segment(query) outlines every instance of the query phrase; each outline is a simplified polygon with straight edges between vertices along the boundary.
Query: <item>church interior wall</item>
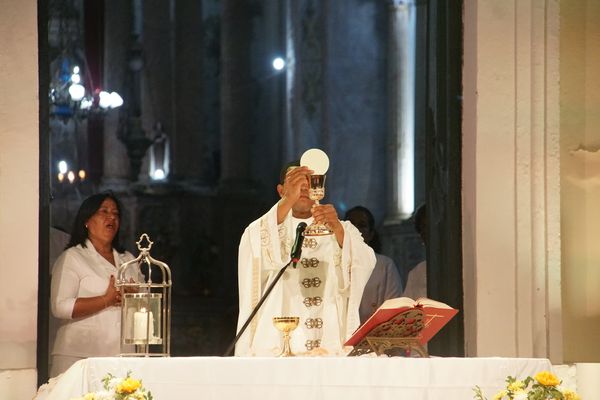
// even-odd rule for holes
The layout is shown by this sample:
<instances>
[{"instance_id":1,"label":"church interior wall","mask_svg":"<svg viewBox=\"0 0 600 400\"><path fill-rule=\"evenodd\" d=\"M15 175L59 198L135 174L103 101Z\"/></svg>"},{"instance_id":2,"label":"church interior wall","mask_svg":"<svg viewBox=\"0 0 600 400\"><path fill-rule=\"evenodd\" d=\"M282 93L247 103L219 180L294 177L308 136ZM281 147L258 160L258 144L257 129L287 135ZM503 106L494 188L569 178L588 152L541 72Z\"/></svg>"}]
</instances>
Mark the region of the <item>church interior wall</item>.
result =
<instances>
[{"instance_id":1,"label":"church interior wall","mask_svg":"<svg viewBox=\"0 0 600 400\"><path fill-rule=\"evenodd\" d=\"M36 389L37 307L38 273L38 157L39 151L38 106L37 10L35 2L9 1L3 3L0 15L0 122L0 213L0 281L4 284L0 294L0 399L17 399L32 398Z\"/></svg>"},{"instance_id":2,"label":"church interior wall","mask_svg":"<svg viewBox=\"0 0 600 400\"><path fill-rule=\"evenodd\" d=\"M598 206L600 199L600 112L600 73L600 28L597 23L600 13L600 4L595 1L584 1L576 3L561 0L561 26L560 63L561 81L560 86L561 158L562 280L563 306L564 356L566 361L597 362L600 358L600 346L596 345L600 326L600 292L598 288L600 281L600 247L596 244L600 238L600 210Z\"/></svg>"}]
</instances>

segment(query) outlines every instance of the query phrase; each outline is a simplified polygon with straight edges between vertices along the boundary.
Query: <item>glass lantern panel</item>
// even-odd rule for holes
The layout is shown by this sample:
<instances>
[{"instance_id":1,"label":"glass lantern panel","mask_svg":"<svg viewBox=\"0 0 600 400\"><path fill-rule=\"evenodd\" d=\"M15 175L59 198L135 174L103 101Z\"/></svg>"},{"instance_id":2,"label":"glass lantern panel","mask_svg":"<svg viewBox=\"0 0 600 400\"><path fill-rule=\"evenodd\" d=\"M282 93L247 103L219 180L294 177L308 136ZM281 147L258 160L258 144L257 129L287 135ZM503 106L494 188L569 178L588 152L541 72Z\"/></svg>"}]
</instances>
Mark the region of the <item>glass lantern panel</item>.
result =
<instances>
[{"instance_id":1,"label":"glass lantern panel","mask_svg":"<svg viewBox=\"0 0 600 400\"><path fill-rule=\"evenodd\" d=\"M122 339L123 344L136 344L140 345L153 344L162 344L161 319L162 321L162 294L158 293L126 293L123 298L122 331L123 332Z\"/></svg>"}]
</instances>

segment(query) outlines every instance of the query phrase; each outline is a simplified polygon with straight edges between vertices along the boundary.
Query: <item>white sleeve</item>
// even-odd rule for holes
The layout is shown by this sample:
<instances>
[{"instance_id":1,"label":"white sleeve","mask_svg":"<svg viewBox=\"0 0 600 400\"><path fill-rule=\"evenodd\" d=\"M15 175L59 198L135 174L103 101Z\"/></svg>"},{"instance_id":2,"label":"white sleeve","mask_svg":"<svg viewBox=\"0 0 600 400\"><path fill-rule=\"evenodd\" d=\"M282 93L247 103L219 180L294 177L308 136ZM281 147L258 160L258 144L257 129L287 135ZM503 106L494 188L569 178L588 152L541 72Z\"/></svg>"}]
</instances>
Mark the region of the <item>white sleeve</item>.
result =
<instances>
[{"instance_id":1,"label":"white sleeve","mask_svg":"<svg viewBox=\"0 0 600 400\"><path fill-rule=\"evenodd\" d=\"M51 284L51 309L52 313L56 318L63 319L72 319L72 314L75 302L78 296L80 278L76 272L77 263L70 251L66 250L57 260L53 268Z\"/></svg>"},{"instance_id":2,"label":"white sleeve","mask_svg":"<svg viewBox=\"0 0 600 400\"><path fill-rule=\"evenodd\" d=\"M261 297L265 288L268 284L288 260L284 260L282 247L287 249L287 231L289 223L289 217L281 225L277 225L277 203L269 211L260 218L249 225L245 230L240 241L238 252L238 273L239 311L236 335L240 330ZM251 323L236 344L235 356L244 356L251 355L254 326Z\"/></svg>"},{"instance_id":3,"label":"white sleeve","mask_svg":"<svg viewBox=\"0 0 600 400\"><path fill-rule=\"evenodd\" d=\"M260 261L257 255L253 254L250 237L251 235L251 227L247 227L242 236L238 251L238 281L239 303L239 310L236 337L253 309L253 302L254 294L257 289L255 283L256 268L255 263ZM251 329L247 328L244 333L237 342L235 348L235 356L246 356L250 354L251 333Z\"/></svg>"},{"instance_id":4,"label":"white sleeve","mask_svg":"<svg viewBox=\"0 0 600 400\"><path fill-rule=\"evenodd\" d=\"M364 289L376 264L376 258L373 250L364 241L360 232L348 221L341 221L344 227L344 240L342 250L342 256L341 265L344 272L344 278L349 281L345 283L345 287L349 289L348 298L348 309L346 319L346 337L350 337L353 332L360 326L360 322L359 309Z\"/></svg>"},{"instance_id":5,"label":"white sleeve","mask_svg":"<svg viewBox=\"0 0 600 400\"><path fill-rule=\"evenodd\" d=\"M389 299L400 297L402 296L404 281L403 283L398 269L396 265L392 259L386 256L384 260L385 276L386 276L384 298Z\"/></svg>"}]
</instances>

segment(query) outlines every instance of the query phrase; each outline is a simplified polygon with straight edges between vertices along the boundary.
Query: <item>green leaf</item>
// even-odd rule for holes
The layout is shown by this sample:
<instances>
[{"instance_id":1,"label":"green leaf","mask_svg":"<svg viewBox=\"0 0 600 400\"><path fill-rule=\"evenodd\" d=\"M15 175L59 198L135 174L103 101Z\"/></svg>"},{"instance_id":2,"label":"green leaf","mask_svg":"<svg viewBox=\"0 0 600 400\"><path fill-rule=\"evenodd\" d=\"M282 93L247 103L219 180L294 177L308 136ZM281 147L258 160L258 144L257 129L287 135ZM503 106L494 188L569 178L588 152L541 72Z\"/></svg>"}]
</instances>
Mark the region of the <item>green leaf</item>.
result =
<instances>
[{"instance_id":1,"label":"green leaf","mask_svg":"<svg viewBox=\"0 0 600 400\"><path fill-rule=\"evenodd\" d=\"M477 385L471 389L475 392L474 399L479 400L487 400L486 398L483 394L481 388Z\"/></svg>"}]
</instances>

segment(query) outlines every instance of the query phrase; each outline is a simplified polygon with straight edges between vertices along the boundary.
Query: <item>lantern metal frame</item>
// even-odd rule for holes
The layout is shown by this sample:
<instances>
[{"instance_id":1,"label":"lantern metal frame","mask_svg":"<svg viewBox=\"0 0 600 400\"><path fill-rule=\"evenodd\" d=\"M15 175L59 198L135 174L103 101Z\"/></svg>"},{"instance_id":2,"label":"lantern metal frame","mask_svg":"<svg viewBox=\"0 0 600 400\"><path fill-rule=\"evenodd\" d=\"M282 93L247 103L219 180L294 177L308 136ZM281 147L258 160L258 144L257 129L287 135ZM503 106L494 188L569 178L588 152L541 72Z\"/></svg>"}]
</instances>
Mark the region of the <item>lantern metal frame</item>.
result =
<instances>
[{"instance_id":1,"label":"lantern metal frame","mask_svg":"<svg viewBox=\"0 0 600 400\"><path fill-rule=\"evenodd\" d=\"M136 244L140 253L136 258L123 264L118 268L116 286L122 292L121 313L121 325L120 356L138 356L142 357L157 356L170 357L171 294L172 287L171 270L167 264L151 257L150 252L153 243L147 234L143 232ZM148 268L147 278L139 283L129 279L128 270L135 267L135 272L141 275L141 264L146 264ZM136 321L138 312L131 313L132 305L142 306L142 311L146 316L146 321ZM140 338L135 338L136 322L142 322L145 335ZM157 315L158 336L154 336L154 322L153 315ZM148 242L147 248L142 246L144 239ZM160 276L156 278L156 270L160 271ZM154 314L149 310L155 310Z\"/></svg>"}]
</instances>

